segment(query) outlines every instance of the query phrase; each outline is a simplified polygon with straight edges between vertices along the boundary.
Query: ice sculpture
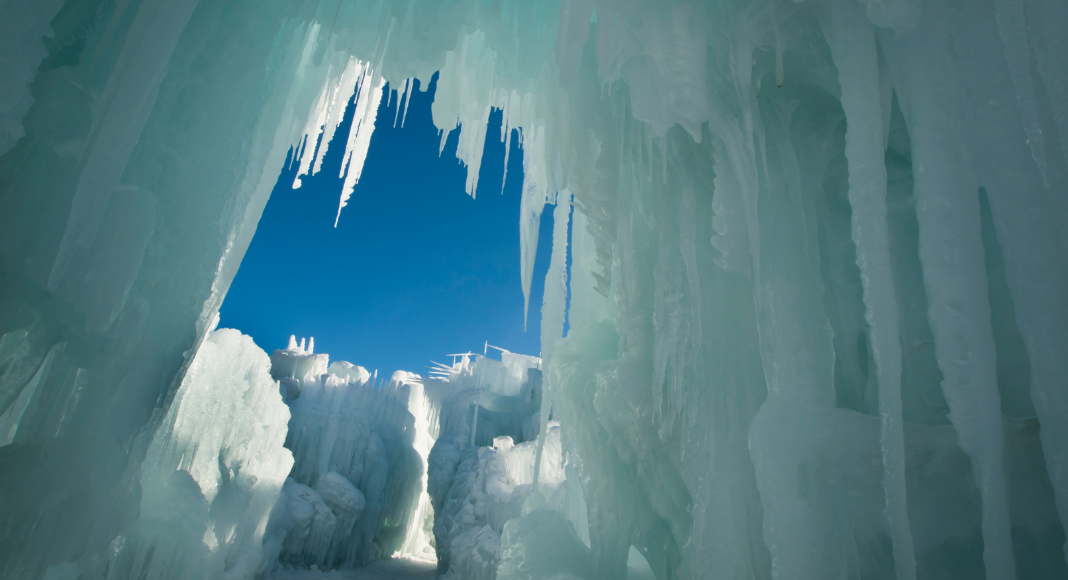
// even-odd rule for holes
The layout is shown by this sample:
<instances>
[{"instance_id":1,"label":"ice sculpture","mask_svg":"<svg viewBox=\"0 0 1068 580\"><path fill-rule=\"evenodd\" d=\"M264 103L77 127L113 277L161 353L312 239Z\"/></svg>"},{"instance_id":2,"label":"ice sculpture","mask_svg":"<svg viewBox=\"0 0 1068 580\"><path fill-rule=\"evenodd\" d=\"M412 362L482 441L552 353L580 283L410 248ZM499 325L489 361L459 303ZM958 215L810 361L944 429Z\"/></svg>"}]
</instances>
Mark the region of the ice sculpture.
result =
<instances>
[{"instance_id":1,"label":"ice sculpture","mask_svg":"<svg viewBox=\"0 0 1068 580\"><path fill-rule=\"evenodd\" d=\"M282 0L7 0L0 11L0 443L0 576L42 578L46 572L88 574L136 524L146 450L164 421L238 265L279 170L289 158L314 172L321 141L352 94L361 119L347 139L348 179L358 177L383 79L405 88L440 71L433 111L439 129L461 128L458 149L474 196L489 112L503 109L503 140L517 128L523 147L524 184L519 225L524 292L529 297L540 214L549 200L571 226L554 234L553 278L543 306L543 406L531 417L529 435L553 417L587 508L553 514L534 509L504 524L499 574L619 580L640 560L656 578L989 578L1065 578L1068 511L1068 144L1068 5L1060 0L544 0L357 0L290 2ZM589 532L588 561L563 522ZM306 396L299 381L286 384L286 396L298 403ZM546 552L572 555L554 569L543 566Z\"/></svg>"}]
</instances>

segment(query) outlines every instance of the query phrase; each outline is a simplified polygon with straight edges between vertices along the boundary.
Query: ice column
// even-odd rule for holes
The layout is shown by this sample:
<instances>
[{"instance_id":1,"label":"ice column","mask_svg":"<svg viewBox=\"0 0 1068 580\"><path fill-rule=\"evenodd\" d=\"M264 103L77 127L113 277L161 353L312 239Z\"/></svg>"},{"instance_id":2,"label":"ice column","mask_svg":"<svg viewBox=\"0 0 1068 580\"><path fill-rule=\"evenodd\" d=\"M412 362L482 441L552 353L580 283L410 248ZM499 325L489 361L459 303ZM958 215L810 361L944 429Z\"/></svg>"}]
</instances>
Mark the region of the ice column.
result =
<instances>
[{"instance_id":1,"label":"ice column","mask_svg":"<svg viewBox=\"0 0 1068 580\"><path fill-rule=\"evenodd\" d=\"M843 1L829 5L821 20L837 69L842 92L842 105L847 119L846 154L849 164L849 200L852 210L852 234L863 284L865 304L878 380L884 491L886 495L885 515L894 547L895 569L899 580L914 579L916 565L912 536L908 519L905 480L905 457L901 386L901 347L898 326L898 314L889 249L886 202L887 176L884 161L884 129L882 100L888 96L881 89L874 31L868 24L858 2Z\"/></svg>"},{"instance_id":2,"label":"ice column","mask_svg":"<svg viewBox=\"0 0 1068 580\"><path fill-rule=\"evenodd\" d=\"M542 358L547 366L551 358L551 351L557 340L563 336L566 313L567 285L567 273L566 260L568 249L568 242L567 238L572 205L570 192L566 190L558 193L553 215L554 223L551 258L549 271L546 276L542 312L541 344L543 349ZM534 485L537 487L545 435L552 404L552 385L546 379L543 383L543 390L537 451L534 466Z\"/></svg>"},{"instance_id":3,"label":"ice column","mask_svg":"<svg viewBox=\"0 0 1068 580\"><path fill-rule=\"evenodd\" d=\"M973 459L982 496L983 557L988 578L1012 580L1016 574L1003 463L1004 446L994 344L979 219L978 186L967 156L957 106L944 86L954 86L956 81L940 14L925 18L907 39L881 35L892 66L894 83L911 136L921 255L929 304L929 317L934 336L939 368L945 377L942 386L961 448Z\"/></svg>"}]
</instances>

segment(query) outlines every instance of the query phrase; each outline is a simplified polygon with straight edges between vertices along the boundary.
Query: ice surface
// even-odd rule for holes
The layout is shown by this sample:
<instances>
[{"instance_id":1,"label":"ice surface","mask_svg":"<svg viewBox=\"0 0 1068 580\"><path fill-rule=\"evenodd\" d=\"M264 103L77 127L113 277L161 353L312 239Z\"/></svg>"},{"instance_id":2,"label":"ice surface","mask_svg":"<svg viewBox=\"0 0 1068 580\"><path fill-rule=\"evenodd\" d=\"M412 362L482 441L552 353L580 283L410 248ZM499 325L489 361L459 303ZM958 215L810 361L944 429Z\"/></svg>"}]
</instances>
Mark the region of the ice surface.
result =
<instances>
[{"instance_id":1,"label":"ice surface","mask_svg":"<svg viewBox=\"0 0 1068 580\"><path fill-rule=\"evenodd\" d=\"M284 162L313 173L348 99L357 96L340 206L350 199L372 137L383 81L404 90L440 71L432 118L443 132L460 126L458 157L469 168L467 188L475 196L489 113L503 109L503 139L520 136L524 170L519 232L522 291L529 298L541 212L563 196L574 205L569 248L555 237L540 367L518 357L493 365L469 355L436 371L416 398L412 376L371 388L366 372L326 363L298 345L276 375L298 425L295 480L283 490L297 537L272 537L296 561L329 556L351 563L396 552L433 518L438 552L451 575L619 579L646 565L655 578L920 578L1053 579L1068 576L1068 382L1068 4L1059 0L836 0L459 2L222 0L132 2L7 0L0 13L0 443L0 576L92 576L141 521L189 515L189 535L213 518L198 478L147 480L150 446L182 406L180 394ZM557 279L567 249L571 257L567 337L557 335L562 309ZM367 502L343 541L337 523L357 510L351 488L317 483L331 472L343 477ZM547 440L537 477L505 460L537 454L538 432ZM360 525L388 503L388 539ZM418 501L423 453L431 466L426 486L435 514ZM372 426L387 416L405 426L403 437ZM562 464L563 480L541 481L543 468ZM549 417L559 422L559 453L550 444ZM391 489L414 499L390 505Z\"/></svg>"}]
</instances>

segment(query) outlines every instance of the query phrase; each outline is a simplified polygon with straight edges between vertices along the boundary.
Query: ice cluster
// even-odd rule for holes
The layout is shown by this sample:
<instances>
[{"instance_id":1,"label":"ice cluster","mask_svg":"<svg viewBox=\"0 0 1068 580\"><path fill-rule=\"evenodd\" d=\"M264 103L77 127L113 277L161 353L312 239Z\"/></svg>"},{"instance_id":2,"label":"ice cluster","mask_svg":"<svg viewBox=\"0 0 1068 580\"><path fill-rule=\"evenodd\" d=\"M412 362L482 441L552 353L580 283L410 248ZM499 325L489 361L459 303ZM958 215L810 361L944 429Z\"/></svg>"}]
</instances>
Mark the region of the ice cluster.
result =
<instances>
[{"instance_id":1,"label":"ice cluster","mask_svg":"<svg viewBox=\"0 0 1068 580\"><path fill-rule=\"evenodd\" d=\"M324 569L359 566L393 554L402 548L418 503L425 462L414 447L416 434L415 419L409 411L409 386L406 382L381 380L363 368L344 361L330 362L327 354L314 354L314 342L305 347L291 338L288 348L271 354L271 375L279 381L279 392L284 392L292 415L284 445L293 452L294 464L283 489L279 509L272 524L284 537L279 560L286 565Z\"/></svg>"},{"instance_id":2,"label":"ice cluster","mask_svg":"<svg viewBox=\"0 0 1068 580\"><path fill-rule=\"evenodd\" d=\"M287 160L314 174L349 101L356 112L346 143L341 212L360 174L382 99L398 99L440 70L432 114L443 136L460 124L457 156L468 166L468 191L475 196L489 112L503 110L502 140L521 139L524 173L519 229L524 293L529 297L541 212L554 204L553 249L542 310L541 405L520 422L497 421L498 404L518 410L517 393L492 392L448 405L429 386L421 391L411 439L418 455L450 440L459 459L437 526L459 481L471 498L514 450L533 446L533 474L563 461L586 509L545 509L532 490L509 520L461 511L447 531L451 566L495 565L497 577L620 580L639 568L659 579L1064 579L1068 508L1068 14L1064 0L94 0L5 0L0 15L0 577L127 578L141 572L104 563L154 542L148 519L174 502L209 502L198 480L152 479L156 442L183 411L181 394L208 335L277 177ZM335 451L350 444L340 429L307 439L321 455L296 459L311 478L284 491L310 518L302 549L357 561L373 551L359 522L377 501ZM284 385L289 402L327 419L337 401L330 383L291 375ZM187 521L239 530L217 541L228 562L246 561L245 523L259 519L251 504L241 515ZM429 511L421 499L402 537L426 528ZM322 511L315 492L336 519L331 538L315 519ZM356 533L339 540L337 524L351 520ZM188 561L218 571L216 555ZM425 537L399 549L425 554ZM235 474L227 485L253 490Z\"/></svg>"}]
</instances>

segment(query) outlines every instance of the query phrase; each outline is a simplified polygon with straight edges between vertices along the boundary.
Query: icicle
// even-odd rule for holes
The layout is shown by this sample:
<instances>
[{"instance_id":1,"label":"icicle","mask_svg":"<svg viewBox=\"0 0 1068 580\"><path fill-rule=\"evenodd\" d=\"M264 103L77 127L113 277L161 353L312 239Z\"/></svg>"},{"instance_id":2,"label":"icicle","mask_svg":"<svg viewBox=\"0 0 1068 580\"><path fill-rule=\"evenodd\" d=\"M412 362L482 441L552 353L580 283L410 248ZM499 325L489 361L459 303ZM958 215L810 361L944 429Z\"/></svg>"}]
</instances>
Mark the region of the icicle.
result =
<instances>
[{"instance_id":1,"label":"icicle","mask_svg":"<svg viewBox=\"0 0 1068 580\"><path fill-rule=\"evenodd\" d=\"M571 213L572 197L570 191L565 190L557 193L556 204L553 215L554 221L552 245L552 253L549 270L546 276L542 312L541 337L542 358L547 368L550 363L553 347L562 336L566 314L567 282L566 262L568 241L567 236ZM534 466L534 486L537 488L544 444L547 431L552 398L552 388L548 376L544 376L538 438Z\"/></svg>"},{"instance_id":2,"label":"icicle","mask_svg":"<svg viewBox=\"0 0 1068 580\"><path fill-rule=\"evenodd\" d=\"M501 194L503 195L505 186L507 182L508 166L510 153L511 133L509 130L507 137L505 139L505 151L503 167Z\"/></svg>"},{"instance_id":3,"label":"icicle","mask_svg":"<svg viewBox=\"0 0 1068 580\"><path fill-rule=\"evenodd\" d=\"M393 93L397 93L398 99L395 111L395 116L393 124L393 127L396 128L398 123L401 106L401 102L409 80L406 79L405 84L405 88L394 91L390 91L390 97ZM389 103L387 101L387 108L389 107Z\"/></svg>"},{"instance_id":4,"label":"icicle","mask_svg":"<svg viewBox=\"0 0 1068 580\"><path fill-rule=\"evenodd\" d=\"M530 291L533 278L533 268L537 250L541 215L544 204L528 199L528 195L524 195L521 201L520 229L521 271L521 280L524 297L524 331L526 330L529 308ZM527 176L523 176L526 185Z\"/></svg>"},{"instance_id":5,"label":"icicle","mask_svg":"<svg viewBox=\"0 0 1068 580\"><path fill-rule=\"evenodd\" d=\"M313 176L321 171L323 161L328 151L337 129L342 122L350 99L356 90L358 81L363 67L361 62L354 58L349 58L342 70L341 76L331 91L321 124L322 128L322 134L321 143L310 172Z\"/></svg>"},{"instance_id":6,"label":"icicle","mask_svg":"<svg viewBox=\"0 0 1068 580\"><path fill-rule=\"evenodd\" d=\"M944 376L942 386L961 448L972 458L982 499L983 558L988 578L1012 580L1016 575L1004 465L1004 439L996 367L996 358L980 227L978 187L966 153L967 146L958 130L956 92L929 80L936 77L954 83L950 49L943 30L925 20L908 40L881 32L880 41L893 68L898 97L909 130L913 162L920 254L929 301L929 318L935 341L938 365Z\"/></svg>"},{"instance_id":7,"label":"icicle","mask_svg":"<svg viewBox=\"0 0 1068 580\"><path fill-rule=\"evenodd\" d=\"M470 437L470 446L475 446L478 421L478 413L479 405L477 399L473 404L473 412L472 425Z\"/></svg>"},{"instance_id":8,"label":"icicle","mask_svg":"<svg viewBox=\"0 0 1068 580\"><path fill-rule=\"evenodd\" d=\"M716 234L711 238L711 244L722 254L715 258L715 263L725 271L741 273L751 277L747 232L745 228L746 218L746 209L741 188L727 154L726 147L722 139L715 137L713 141L713 165L715 172L712 206L714 215L712 225Z\"/></svg>"},{"instance_id":9,"label":"icicle","mask_svg":"<svg viewBox=\"0 0 1068 580\"><path fill-rule=\"evenodd\" d=\"M660 155L662 163L661 184L667 184L668 160L668 150L666 134L658 136L658 142L660 146Z\"/></svg>"},{"instance_id":10,"label":"icicle","mask_svg":"<svg viewBox=\"0 0 1068 580\"><path fill-rule=\"evenodd\" d=\"M401 120L401 127L404 127L410 101L414 88L414 79L409 78L406 82L404 98L404 111Z\"/></svg>"},{"instance_id":11,"label":"icicle","mask_svg":"<svg viewBox=\"0 0 1068 580\"><path fill-rule=\"evenodd\" d=\"M546 361L550 360L552 349L556 341L562 337L566 310L567 281L566 260L568 245L567 235L572 204L570 191L566 189L558 193L553 214L554 223L552 238L552 251L549 270L546 276L543 297L541 337L541 345Z\"/></svg>"},{"instance_id":12,"label":"icicle","mask_svg":"<svg viewBox=\"0 0 1068 580\"><path fill-rule=\"evenodd\" d=\"M896 574L899 580L914 580L916 576L916 555L907 512L903 418L901 391L901 350L897 301L894 291L887 220L887 175L884 163L883 126L879 72L874 31L866 20L859 4L853 0L840 0L835 7L827 11L822 26L838 71L842 95L841 100L847 120L846 147L849 175L849 199L852 210L852 235L857 251L856 261L860 271L879 388L879 405L885 500L884 512L893 547Z\"/></svg>"},{"instance_id":13,"label":"icicle","mask_svg":"<svg viewBox=\"0 0 1068 580\"><path fill-rule=\"evenodd\" d=\"M779 89L782 87L784 80L783 50L783 44L779 28L779 20L775 12L775 3L770 3L771 14L775 43L775 71L776 85Z\"/></svg>"},{"instance_id":14,"label":"icicle","mask_svg":"<svg viewBox=\"0 0 1068 580\"><path fill-rule=\"evenodd\" d=\"M342 166L339 177L344 177L344 182L334 226L336 229L342 209L346 206L361 175L374 129L385 80L379 77L375 83L376 74L372 70L370 65L366 65L356 98L356 106L351 130L346 148L346 161Z\"/></svg>"},{"instance_id":15,"label":"icicle","mask_svg":"<svg viewBox=\"0 0 1068 580\"><path fill-rule=\"evenodd\" d=\"M439 129L439 151L438 153L439 157L442 155L449 135L456 127L459 127L459 123L458 119L455 125L452 130L448 131L443 129Z\"/></svg>"},{"instance_id":16,"label":"icicle","mask_svg":"<svg viewBox=\"0 0 1068 580\"><path fill-rule=\"evenodd\" d=\"M312 142L319 143L319 137L326 121L330 80L321 89L316 104L308 118L308 123L303 131L309 146ZM312 165L318 152L319 145L312 145L311 156L307 151L307 145L304 153L301 157L296 177L292 185L292 189L299 189L302 185L301 178L310 174ZM326 77L329 79L329 69Z\"/></svg>"}]
</instances>

